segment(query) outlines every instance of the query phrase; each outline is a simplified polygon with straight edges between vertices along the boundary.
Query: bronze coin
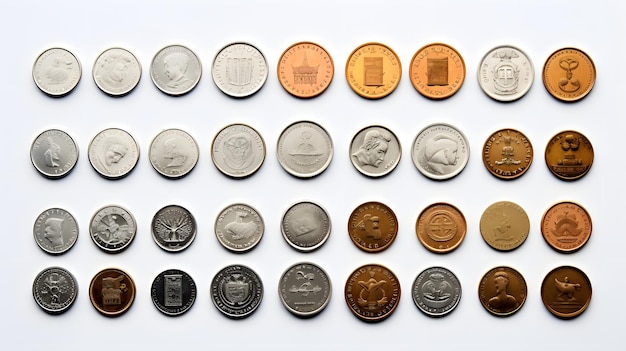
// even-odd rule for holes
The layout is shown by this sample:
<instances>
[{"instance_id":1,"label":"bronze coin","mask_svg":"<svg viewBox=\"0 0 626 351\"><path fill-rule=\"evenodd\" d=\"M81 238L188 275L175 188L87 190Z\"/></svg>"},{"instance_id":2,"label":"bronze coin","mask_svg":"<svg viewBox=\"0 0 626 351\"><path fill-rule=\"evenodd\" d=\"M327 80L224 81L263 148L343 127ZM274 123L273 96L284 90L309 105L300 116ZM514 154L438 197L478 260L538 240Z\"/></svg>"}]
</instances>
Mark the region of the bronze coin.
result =
<instances>
[{"instance_id":1,"label":"bronze coin","mask_svg":"<svg viewBox=\"0 0 626 351\"><path fill-rule=\"evenodd\" d=\"M596 77L596 69L594 64L590 57L583 51L575 48L564 48L556 51L549 56L544 66L542 75L544 86L551 95L557 99L566 102L574 102L580 100L589 94L594 85Z\"/></svg>"},{"instance_id":2,"label":"bronze coin","mask_svg":"<svg viewBox=\"0 0 626 351\"><path fill-rule=\"evenodd\" d=\"M455 94L461 87L465 78L466 70L463 58L456 49L446 44L438 43L433 43L420 48L413 56L409 69L409 76L412 84L419 93L428 98L438 100L447 98Z\"/></svg>"},{"instance_id":3,"label":"bronze coin","mask_svg":"<svg viewBox=\"0 0 626 351\"><path fill-rule=\"evenodd\" d=\"M400 60L396 53L389 47L380 43L365 43L354 50L350 55L346 63L345 74L348 83L355 93L365 98L372 99L377 99L385 97L393 92L400 82L402 71Z\"/></svg>"},{"instance_id":4,"label":"bronze coin","mask_svg":"<svg viewBox=\"0 0 626 351\"><path fill-rule=\"evenodd\" d=\"M594 157L594 153L592 145L584 135L576 131L567 130L559 133L551 138L546 147L545 154L545 161L550 171L557 177L563 180L576 180L583 177L590 169L592 165Z\"/></svg>"},{"instance_id":5,"label":"bronze coin","mask_svg":"<svg viewBox=\"0 0 626 351\"><path fill-rule=\"evenodd\" d=\"M488 171L497 178L508 180L516 179L524 174L530 166L533 160L533 149L529 140L524 134L517 130L513 129L502 129L495 132L488 137L483 147L483 162Z\"/></svg>"},{"instance_id":6,"label":"bronze coin","mask_svg":"<svg viewBox=\"0 0 626 351\"><path fill-rule=\"evenodd\" d=\"M351 312L360 319L367 322L378 322L383 320L391 315L397 307L400 300L401 292L401 287L398 279L394 273L384 266L377 264L368 264L360 267L351 273L346 282L344 293L346 302Z\"/></svg>"},{"instance_id":7,"label":"bronze coin","mask_svg":"<svg viewBox=\"0 0 626 351\"><path fill-rule=\"evenodd\" d=\"M590 304L592 293L592 289L590 281L586 274L579 269L571 266L560 266L549 272L544 279L541 288L541 296L544 304L548 311L559 318L568 319L576 317L585 311Z\"/></svg>"},{"instance_id":8,"label":"bronze coin","mask_svg":"<svg viewBox=\"0 0 626 351\"><path fill-rule=\"evenodd\" d=\"M510 267L503 266L499 266L488 271L482 278L479 285L478 293L480 302L486 310L495 315L503 317L511 315L518 311L523 305L527 297L527 286L524 278L518 271Z\"/></svg>"},{"instance_id":9,"label":"bronze coin","mask_svg":"<svg viewBox=\"0 0 626 351\"><path fill-rule=\"evenodd\" d=\"M283 52L279 60L277 71L279 82L286 91L294 96L301 98L311 98L319 95L325 91L331 83L334 75L334 66L332 58L324 48L317 44L310 42L299 42L292 45Z\"/></svg>"},{"instance_id":10,"label":"bronze coin","mask_svg":"<svg viewBox=\"0 0 626 351\"><path fill-rule=\"evenodd\" d=\"M569 253L577 251L584 246L589 239L592 232L592 223L591 218L587 211L581 206L573 202L566 201L555 204L546 211L543 216L541 222L541 232L546 242L554 249L562 253Z\"/></svg>"},{"instance_id":11,"label":"bronze coin","mask_svg":"<svg viewBox=\"0 0 626 351\"><path fill-rule=\"evenodd\" d=\"M113 268L109 268L101 271L96 274L91 281L89 289L90 300L96 310L106 316L111 317L115 317L120 315L127 311L131 306L134 300L136 292L135 284L132 278L125 272L119 269Z\"/></svg>"},{"instance_id":12,"label":"bronze coin","mask_svg":"<svg viewBox=\"0 0 626 351\"><path fill-rule=\"evenodd\" d=\"M416 225L416 233L419 240L425 248L435 253L447 253L452 251L458 247L462 242L465 236L467 229L466 221L461 211L451 204L443 203L434 203L424 209L417 218Z\"/></svg>"},{"instance_id":13,"label":"bronze coin","mask_svg":"<svg viewBox=\"0 0 626 351\"><path fill-rule=\"evenodd\" d=\"M502 251L510 251L522 245L528 236L530 229L530 223L527 215L523 208L513 202L505 201L500 201L489 206L483 213L480 220L480 231L483 238L488 245L497 250Z\"/></svg>"},{"instance_id":14,"label":"bronze coin","mask_svg":"<svg viewBox=\"0 0 626 351\"><path fill-rule=\"evenodd\" d=\"M348 224L348 232L353 243L362 250L371 253L383 251L391 245L396 237L398 230L398 222L395 213L385 204L378 202L367 202L357 207L350 216Z\"/></svg>"}]
</instances>

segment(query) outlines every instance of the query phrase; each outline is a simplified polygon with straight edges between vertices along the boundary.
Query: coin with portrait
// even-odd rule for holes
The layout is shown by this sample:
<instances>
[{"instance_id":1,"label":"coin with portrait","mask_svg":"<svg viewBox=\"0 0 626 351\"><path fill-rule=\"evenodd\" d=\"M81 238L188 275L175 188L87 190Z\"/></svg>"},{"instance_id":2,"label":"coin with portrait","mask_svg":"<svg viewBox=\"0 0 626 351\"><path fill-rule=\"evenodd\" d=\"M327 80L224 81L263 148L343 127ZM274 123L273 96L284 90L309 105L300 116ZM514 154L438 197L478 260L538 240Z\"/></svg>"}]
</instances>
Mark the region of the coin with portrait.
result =
<instances>
[{"instance_id":1,"label":"coin with portrait","mask_svg":"<svg viewBox=\"0 0 626 351\"><path fill-rule=\"evenodd\" d=\"M33 232L35 240L39 247L44 251L51 254L63 254L73 247L77 240L79 232L77 223L72 214L65 210L60 208L51 208L42 212L37 218L33 227Z\"/></svg>"},{"instance_id":2,"label":"coin with portrait","mask_svg":"<svg viewBox=\"0 0 626 351\"><path fill-rule=\"evenodd\" d=\"M189 134L182 130L173 128L161 131L151 142L149 150L149 157L151 164L156 171L163 176L169 179L176 179L184 177L192 171L197 163L199 156L199 148L194 138Z\"/></svg>"},{"instance_id":3,"label":"coin with portrait","mask_svg":"<svg viewBox=\"0 0 626 351\"><path fill-rule=\"evenodd\" d=\"M156 87L164 93L173 96L180 96L188 93L196 87L202 75L202 66L198 57L193 51L186 47L181 45L169 45L158 51L151 62L150 73L152 80Z\"/></svg>"},{"instance_id":4,"label":"coin with portrait","mask_svg":"<svg viewBox=\"0 0 626 351\"><path fill-rule=\"evenodd\" d=\"M484 308L489 312L497 316L503 317L512 315L518 311L523 305L527 297L527 286L524 277L516 270L510 267L503 266L493 268L484 274L479 284L478 293L479 299Z\"/></svg>"},{"instance_id":5,"label":"coin with portrait","mask_svg":"<svg viewBox=\"0 0 626 351\"><path fill-rule=\"evenodd\" d=\"M139 148L134 138L127 131L117 128L108 128L96 134L89 144L88 151L89 162L97 173L103 177L109 179L119 179L125 177L134 169L138 162L139 158Z\"/></svg>"},{"instance_id":6,"label":"coin with portrait","mask_svg":"<svg viewBox=\"0 0 626 351\"><path fill-rule=\"evenodd\" d=\"M401 146L399 140L393 132L387 128L382 126L374 125L361 129L353 138L350 145L350 158L353 165L360 173L370 177L381 177L390 173L395 169L399 162L401 157Z\"/></svg>"},{"instance_id":7,"label":"coin with portrait","mask_svg":"<svg viewBox=\"0 0 626 351\"><path fill-rule=\"evenodd\" d=\"M469 144L465 135L458 129L451 125L443 123L436 123L423 128L416 137L412 145L411 154L413 162L420 173L431 179L438 180L446 180L454 177L463 171L469 160Z\"/></svg>"},{"instance_id":8,"label":"coin with portrait","mask_svg":"<svg viewBox=\"0 0 626 351\"><path fill-rule=\"evenodd\" d=\"M125 49L116 47L107 49L100 54L94 63L92 71L93 79L98 88L110 96L123 96L131 92L139 83L141 76L141 65L136 57L129 51Z\"/></svg>"}]
</instances>

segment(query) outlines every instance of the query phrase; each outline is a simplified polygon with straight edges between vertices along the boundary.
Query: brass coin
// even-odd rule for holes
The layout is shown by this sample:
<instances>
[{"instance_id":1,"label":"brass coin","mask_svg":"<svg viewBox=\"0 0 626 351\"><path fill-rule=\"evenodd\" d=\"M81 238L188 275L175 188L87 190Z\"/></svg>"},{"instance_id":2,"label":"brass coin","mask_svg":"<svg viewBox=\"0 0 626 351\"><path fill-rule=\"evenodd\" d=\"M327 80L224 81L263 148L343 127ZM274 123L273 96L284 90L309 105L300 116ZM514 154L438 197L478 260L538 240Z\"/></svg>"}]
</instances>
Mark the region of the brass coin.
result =
<instances>
[{"instance_id":1,"label":"brass coin","mask_svg":"<svg viewBox=\"0 0 626 351\"><path fill-rule=\"evenodd\" d=\"M436 100L445 99L455 94L461 87L464 81L466 73L465 63L462 57L457 50L447 44L439 43L433 43L420 48L413 56L409 69L409 75L411 82L416 90L425 97Z\"/></svg>"},{"instance_id":2,"label":"brass coin","mask_svg":"<svg viewBox=\"0 0 626 351\"><path fill-rule=\"evenodd\" d=\"M489 136L484 144L482 153L484 165L491 174L500 179L509 180L515 179L523 175L529 168L533 160L533 149L529 140L524 134L517 130L513 129L501 129Z\"/></svg>"},{"instance_id":3,"label":"brass coin","mask_svg":"<svg viewBox=\"0 0 626 351\"><path fill-rule=\"evenodd\" d=\"M357 207L350 216L348 224L348 232L353 243L361 250L372 253L383 251L391 245L396 237L398 230L398 222L395 213L385 204L378 202L367 202Z\"/></svg>"},{"instance_id":4,"label":"brass coin","mask_svg":"<svg viewBox=\"0 0 626 351\"><path fill-rule=\"evenodd\" d=\"M564 48L556 51L549 56L544 66L542 75L544 86L551 95L557 99L566 102L574 102L580 100L589 94L594 85L596 77L596 69L594 64L590 57L583 51L575 48Z\"/></svg>"},{"instance_id":5,"label":"brass coin","mask_svg":"<svg viewBox=\"0 0 626 351\"><path fill-rule=\"evenodd\" d=\"M577 251L585 245L589 239L592 232L592 223L591 218L587 211L580 205L573 202L566 201L555 204L546 211L543 216L541 222L541 232L546 242L554 249L562 253L569 253Z\"/></svg>"},{"instance_id":6,"label":"brass coin","mask_svg":"<svg viewBox=\"0 0 626 351\"><path fill-rule=\"evenodd\" d=\"M594 157L594 153L592 145L588 139L582 134L576 131L567 130L559 133L552 137L546 146L545 155L545 161L550 171L557 177L563 180L576 180L583 177L590 169L592 165Z\"/></svg>"},{"instance_id":7,"label":"brass coin","mask_svg":"<svg viewBox=\"0 0 626 351\"><path fill-rule=\"evenodd\" d=\"M417 218L416 225L416 233L419 240L425 248L435 253L447 253L452 251L458 247L462 242L465 236L467 229L466 221L461 211L451 204L443 203L434 203L424 209Z\"/></svg>"},{"instance_id":8,"label":"brass coin","mask_svg":"<svg viewBox=\"0 0 626 351\"><path fill-rule=\"evenodd\" d=\"M116 317L127 311L131 306L134 300L136 292L135 284L132 278L125 272L119 269L113 268L109 268L101 271L96 274L91 281L89 288L89 293L91 302L97 311L108 317Z\"/></svg>"},{"instance_id":9,"label":"brass coin","mask_svg":"<svg viewBox=\"0 0 626 351\"><path fill-rule=\"evenodd\" d=\"M277 71L279 82L286 91L294 96L301 98L311 98L322 94L330 85L334 75L334 66L332 58L325 49L317 44L310 42L299 42L292 45L284 51L279 60Z\"/></svg>"},{"instance_id":10,"label":"brass coin","mask_svg":"<svg viewBox=\"0 0 626 351\"><path fill-rule=\"evenodd\" d=\"M400 300L401 292L401 287L398 279L394 273L384 266L376 264L368 264L360 267L351 273L346 282L344 293L346 302L351 312L360 319L367 322L379 322L390 316L396 308Z\"/></svg>"},{"instance_id":11,"label":"brass coin","mask_svg":"<svg viewBox=\"0 0 626 351\"><path fill-rule=\"evenodd\" d=\"M590 281L586 274L578 268L570 266L560 266L549 272L544 279L541 288L541 296L544 304L548 311L559 318L568 319L576 317L585 311L590 304L592 293L592 289Z\"/></svg>"},{"instance_id":12,"label":"brass coin","mask_svg":"<svg viewBox=\"0 0 626 351\"><path fill-rule=\"evenodd\" d=\"M500 251L510 251L518 247L523 244L529 234L530 226L529 218L524 210L518 205L512 202L506 201L500 201L489 206L483 213L480 220L480 228L481 234L486 243L493 248Z\"/></svg>"},{"instance_id":13,"label":"brass coin","mask_svg":"<svg viewBox=\"0 0 626 351\"><path fill-rule=\"evenodd\" d=\"M379 43L366 43L355 49L350 55L346 63L345 74L348 83L355 93L365 98L372 99L379 99L391 94L400 82L402 71L400 60L396 53L386 45Z\"/></svg>"},{"instance_id":14,"label":"brass coin","mask_svg":"<svg viewBox=\"0 0 626 351\"><path fill-rule=\"evenodd\" d=\"M527 297L527 286L524 277L516 270L510 267L503 266L499 266L488 271L482 278L479 285L478 293L480 302L487 311L497 316L503 317L511 315L518 311L523 305Z\"/></svg>"}]
</instances>

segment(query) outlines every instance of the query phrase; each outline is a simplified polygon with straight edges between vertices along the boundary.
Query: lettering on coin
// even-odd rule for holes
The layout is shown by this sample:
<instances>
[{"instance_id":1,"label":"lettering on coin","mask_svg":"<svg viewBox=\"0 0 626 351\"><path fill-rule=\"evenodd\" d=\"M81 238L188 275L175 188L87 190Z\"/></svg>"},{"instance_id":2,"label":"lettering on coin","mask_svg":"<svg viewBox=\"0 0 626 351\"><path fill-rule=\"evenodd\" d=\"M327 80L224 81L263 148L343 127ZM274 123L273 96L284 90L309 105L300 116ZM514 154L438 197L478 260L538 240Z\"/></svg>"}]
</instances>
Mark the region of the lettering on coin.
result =
<instances>
[{"instance_id":1,"label":"lettering on coin","mask_svg":"<svg viewBox=\"0 0 626 351\"><path fill-rule=\"evenodd\" d=\"M164 277L164 294L165 298L164 305L167 307L179 307L183 305L182 298L182 274L165 274Z\"/></svg>"}]
</instances>

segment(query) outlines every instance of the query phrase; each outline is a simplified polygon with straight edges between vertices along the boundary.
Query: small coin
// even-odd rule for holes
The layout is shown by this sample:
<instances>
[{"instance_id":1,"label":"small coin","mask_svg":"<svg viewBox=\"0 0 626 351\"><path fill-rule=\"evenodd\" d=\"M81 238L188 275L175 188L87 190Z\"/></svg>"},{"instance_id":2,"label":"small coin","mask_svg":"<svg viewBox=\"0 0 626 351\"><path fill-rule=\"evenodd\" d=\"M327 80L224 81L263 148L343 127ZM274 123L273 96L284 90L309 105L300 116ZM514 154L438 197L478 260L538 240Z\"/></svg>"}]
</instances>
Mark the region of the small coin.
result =
<instances>
[{"instance_id":1,"label":"small coin","mask_svg":"<svg viewBox=\"0 0 626 351\"><path fill-rule=\"evenodd\" d=\"M128 175L135 167L139 159L139 148L135 140L129 133L124 130L116 128L109 128L98 133L91 141L89 145L88 152L89 161L96 172L106 179L119 179Z\"/></svg>"},{"instance_id":2,"label":"small coin","mask_svg":"<svg viewBox=\"0 0 626 351\"><path fill-rule=\"evenodd\" d=\"M372 99L379 99L385 97L393 92L400 82L402 71L400 60L396 53L389 47L380 43L365 43L355 49L350 55L346 63L345 74L348 83L354 92L365 98Z\"/></svg>"},{"instance_id":3,"label":"small coin","mask_svg":"<svg viewBox=\"0 0 626 351\"><path fill-rule=\"evenodd\" d=\"M398 232L398 222L395 213L386 205L382 203L373 201L361 204L351 213L348 223L348 232L353 243L361 250L372 253L382 251L389 247L393 242Z\"/></svg>"},{"instance_id":4,"label":"small coin","mask_svg":"<svg viewBox=\"0 0 626 351\"><path fill-rule=\"evenodd\" d=\"M32 290L35 302L46 312L52 314L60 314L68 310L73 304L78 294L78 285L76 280L72 274L64 268L58 267L49 267L40 272L34 279Z\"/></svg>"},{"instance_id":5,"label":"small coin","mask_svg":"<svg viewBox=\"0 0 626 351\"><path fill-rule=\"evenodd\" d=\"M307 201L303 201L292 205L283 215L281 222L281 231L284 238L290 246L301 252L309 252L317 249L325 243L331 232L331 221L329 216L325 209L315 203Z\"/></svg>"},{"instance_id":6,"label":"small coin","mask_svg":"<svg viewBox=\"0 0 626 351\"><path fill-rule=\"evenodd\" d=\"M399 141L395 134L390 130L382 126L374 125L363 128L353 137L350 147L350 153L352 164L358 171L367 176L372 177L381 177L390 173L395 169L399 162L401 157L401 146Z\"/></svg>"},{"instance_id":7,"label":"small coin","mask_svg":"<svg viewBox=\"0 0 626 351\"><path fill-rule=\"evenodd\" d=\"M502 251L511 251L523 244L529 234L530 228L529 218L523 208L513 202L507 201L499 201L489 206L483 213L480 220L480 231L483 238L488 245L497 250Z\"/></svg>"},{"instance_id":8,"label":"small coin","mask_svg":"<svg viewBox=\"0 0 626 351\"><path fill-rule=\"evenodd\" d=\"M197 228L195 220L193 216L188 210L181 206L175 205L169 205L160 209L154 216L151 225L152 237L159 247L168 252L179 252L187 248L193 241L195 237Z\"/></svg>"},{"instance_id":9,"label":"small coin","mask_svg":"<svg viewBox=\"0 0 626 351\"><path fill-rule=\"evenodd\" d=\"M416 235L425 248L434 253L447 253L453 251L463 242L467 230L467 226L465 218L461 211L453 205L446 203L434 203L425 208L418 217L416 223Z\"/></svg>"},{"instance_id":10,"label":"small coin","mask_svg":"<svg viewBox=\"0 0 626 351\"><path fill-rule=\"evenodd\" d=\"M564 319L570 319L578 316L584 312L590 304L592 295L592 289L590 280L584 272L576 267L568 266L561 266L554 269L547 274L542 283L541 290L542 301L549 312L558 317Z\"/></svg>"},{"instance_id":11,"label":"small coin","mask_svg":"<svg viewBox=\"0 0 626 351\"><path fill-rule=\"evenodd\" d=\"M257 310L262 300L264 291L262 282L259 276L251 269L242 265L232 265L225 267L216 274L211 283L211 297L214 304L218 310L229 318L238 319L247 317Z\"/></svg>"},{"instance_id":12,"label":"small coin","mask_svg":"<svg viewBox=\"0 0 626 351\"><path fill-rule=\"evenodd\" d=\"M469 159L469 144L464 134L458 129L451 125L443 123L439 123L429 125L420 131L414 140L411 152L412 160L418 171L429 178L437 180L444 180L452 178L461 173L467 164Z\"/></svg>"},{"instance_id":13,"label":"small coin","mask_svg":"<svg viewBox=\"0 0 626 351\"><path fill-rule=\"evenodd\" d=\"M413 301L420 311L431 317L442 317L453 311L457 306L461 298L462 289L458 278L448 269L441 267L431 267L422 271L416 278L412 287L412 293Z\"/></svg>"},{"instance_id":14,"label":"small coin","mask_svg":"<svg viewBox=\"0 0 626 351\"><path fill-rule=\"evenodd\" d=\"M574 102L582 99L589 94L594 85L596 77L596 69L594 64L590 57L580 49L572 48L563 48L556 51L549 56L543 68L543 72L542 76L544 85L548 92L557 99L566 102Z\"/></svg>"},{"instance_id":15,"label":"small coin","mask_svg":"<svg viewBox=\"0 0 626 351\"><path fill-rule=\"evenodd\" d=\"M174 179L183 177L193 170L199 158L199 149L196 142L193 137L183 130L177 129L168 129L161 132L152 140L149 151L149 159L154 169L160 174L167 178Z\"/></svg>"},{"instance_id":16,"label":"small coin","mask_svg":"<svg viewBox=\"0 0 626 351\"><path fill-rule=\"evenodd\" d=\"M278 140L277 147L277 154L278 160L283 169L293 176L301 178L308 178L316 176L322 173L329 165L332 159L333 153L333 143L327 131L317 123L308 121L300 121L291 124L282 132Z\"/></svg>"},{"instance_id":17,"label":"small coin","mask_svg":"<svg viewBox=\"0 0 626 351\"><path fill-rule=\"evenodd\" d=\"M579 132L570 130L566 130L559 133L552 137L546 146L545 155L545 160L549 170L558 178L564 180L576 180L581 178L588 173L591 168L594 157L594 151L591 143L584 135Z\"/></svg>"},{"instance_id":18,"label":"small coin","mask_svg":"<svg viewBox=\"0 0 626 351\"><path fill-rule=\"evenodd\" d=\"M224 93L232 97L241 98L252 95L261 89L265 83L268 75L268 64L263 54L254 46L250 44L241 42L236 42L228 45L221 49L215 57L213 62L211 71L213 80L217 87Z\"/></svg>"},{"instance_id":19,"label":"small coin","mask_svg":"<svg viewBox=\"0 0 626 351\"><path fill-rule=\"evenodd\" d=\"M141 66L138 60L132 53L125 49L121 48L111 48L102 52L95 61L92 71L94 81L98 88L110 96L123 96L131 92L138 84L140 80L142 71Z\"/></svg>"},{"instance_id":20,"label":"small coin","mask_svg":"<svg viewBox=\"0 0 626 351\"><path fill-rule=\"evenodd\" d=\"M592 223L591 218L587 211L580 205L573 202L566 201L554 204L544 214L541 221L541 232L546 242L555 250L562 253L571 253L580 249L586 244L590 237L592 232Z\"/></svg>"},{"instance_id":21,"label":"small coin","mask_svg":"<svg viewBox=\"0 0 626 351\"><path fill-rule=\"evenodd\" d=\"M202 66L200 60L194 52L185 46L179 45L169 45L157 52L152 61L150 72L152 80L158 89L167 94L173 96L178 96L186 94L195 88L201 78L202 72Z\"/></svg>"},{"instance_id":22,"label":"small coin","mask_svg":"<svg viewBox=\"0 0 626 351\"><path fill-rule=\"evenodd\" d=\"M192 306L195 301L197 294L196 284L190 275L181 270L175 269L170 269L164 271L157 275L153 281L151 288L151 295L152 301L157 309L164 314L171 316L178 316L188 311Z\"/></svg>"},{"instance_id":23,"label":"small coin","mask_svg":"<svg viewBox=\"0 0 626 351\"><path fill-rule=\"evenodd\" d=\"M328 88L332 81L334 74L334 65L331 57L325 49L319 45L311 42L299 42L292 45L284 51L279 60L277 71L279 82L286 91L294 96L301 98L311 98L320 95Z\"/></svg>"},{"instance_id":24,"label":"small coin","mask_svg":"<svg viewBox=\"0 0 626 351\"><path fill-rule=\"evenodd\" d=\"M346 282L344 293L346 302L351 312L360 319L367 322L378 322L383 320L390 316L396 309L400 300L401 294L401 285L396 275L386 267L378 264L368 264L360 267L351 273Z\"/></svg>"},{"instance_id":25,"label":"small coin","mask_svg":"<svg viewBox=\"0 0 626 351\"><path fill-rule=\"evenodd\" d=\"M234 178L244 178L250 176L260 169L265 159L266 151L265 143L261 135L253 128L244 124L230 124L219 131L213 140L211 148L211 154L213 162L219 171L228 176Z\"/></svg>"},{"instance_id":26,"label":"small coin","mask_svg":"<svg viewBox=\"0 0 626 351\"><path fill-rule=\"evenodd\" d=\"M78 160L78 148L72 137L65 132L57 129L51 129L43 132L36 137L31 146L30 153L31 161L36 170L46 177L52 179L56 179L64 177L72 171Z\"/></svg>"},{"instance_id":27,"label":"small coin","mask_svg":"<svg viewBox=\"0 0 626 351\"><path fill-rule=\"evenodd\" d=\"M114 268L108 268L99 272L92 278L89 289L89 293L91 302L98 312L108 317L116 317L127 311L131 306L134 300L136 293L136 287L134 282L130 275L120 269Z\"/></svg>"},{"instance_id":28,"label":"small coin","mask_svg":"<svg viewBox=\"0 0 626 351\"><path fill-rule=\"evenodd\" d=\"M33 79L38 88L47 95L54 97L61 97L70 93L78 84L81 78L82 70L79 60L68 50L61 48L50 48L39 55L34 63L32 70Z\"/></svg>"},{"instance_id":29,"label":"small coin","mask_svg":"<svg viewBox=\"0 0 626 351\"><path fill-rule=\"evenodd\" d=\"M447 44L439 43L433 43L422 47L413 56L409 69L409 76L412 84L417 91L424 96L431 99L438 100L448 98L456 93L461 87L465 79L466 71L464 60L457 50Z\"/></svg>"},{"instance_id":30,"label":"small coin","mask_svg":"<svg viewBox=\"0 0 626 351\"><path fill-rule=\"evenodd\" d=\"M233 204L223 209L217 217L214 227L215 233L218 240L225 248L234 252L245 252L251 250L259 243L262 238L265 228L264 222L260 214L252 207L248 205L239 203Z\"/></svg>"},{"instance_id":31,"label":"small coin","mask_svg":"<svg viewBox=\"0 0 626 351\"><path fill-rule=\"evenodd\" d=\"M480 64L478 72L478 82L483 91L490 97L495 100L503 102L509 102L517 100L524 96L528 92L532 85L534 80L534 68L531 60L523 51L513 46L503 45L490 50L483 58Z\"/></svg>"},{"instance_id":32,"label":"small coin","mask_svg":"<svg viewBox=\"0 0 626 351\"><path fill-rule=\"evenodd\" d=\"M330 300L332 292L330 279L325 271L320 267L312 263L306 262L295 264L287 269L280 278L278 288L278 292L282 303L288 311L299 317L311 317L321 312L328 304Z\"/></svg>"},{"instance_id":33,"label":"small coin","mask_svg":"<svg viewBox=\"0 0 626 351\"><path fill-rule=\"evenodd\" d=\"M52 254L63 254L73 247L78 238L79 230L75 219L70 213L63 209L57 208L51 208L42 212L37 218L34 224L33 231L35 240L39 247L46 252Z\"/></svg>"},{"instance_id":34,"label":"small coin","mask_svg":"<svg viewBox=\"0 0 626 351\"><path fill-rule=\"evenodd\" d=\"M135 219L129 211L120 206L110 205L112 206L106 206L97 211L92 218L89 230L92 239L99 248L108 253L117 253L122 251L130 245L135 237L137 226Z\"/></svg>"},{"instance_id":35,"label":"small coin","mask_svg":"<svg viewBox=\"0 0 626 351\"><path fill-rule=\"evenodd\" d=\"M483 276L480 282L478 292L480 302L487 311L497 316L503 317L511 315L518 311L523 305L527 297L527 286L524 278L518 271L510 267L500 266L492 269Z\"/></svg>"},{"instance_id":36,"label":"small coin","mask_svg":"<svg viewBox=\"0 0 626 351\"><path fill-rule=\"evenodd\" d=\"M529 169L533 159L533 149L529 139L524 134L517 130L513 129L502 129L495 132L487 138L483 147L483 162L488 171L497 178L508 180L519 178Z\"/></svg>"}]
</instances>

